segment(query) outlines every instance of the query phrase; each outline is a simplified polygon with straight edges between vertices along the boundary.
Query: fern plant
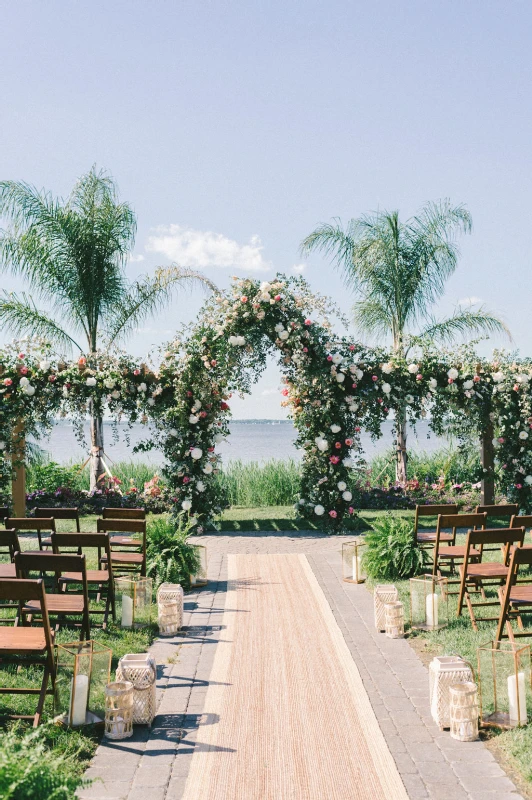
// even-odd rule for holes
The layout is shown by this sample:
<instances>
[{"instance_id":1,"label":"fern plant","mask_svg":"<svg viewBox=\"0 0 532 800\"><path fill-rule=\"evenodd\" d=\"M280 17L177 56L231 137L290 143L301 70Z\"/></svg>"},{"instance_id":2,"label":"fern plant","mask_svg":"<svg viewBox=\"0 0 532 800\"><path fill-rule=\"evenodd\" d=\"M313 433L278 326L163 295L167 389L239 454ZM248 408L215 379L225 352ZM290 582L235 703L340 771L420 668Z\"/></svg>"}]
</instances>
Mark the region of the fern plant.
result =
<instances>
[{"instance_id":1,"label":"fern plant","mask_svg":"<svg viewBox=\"0 0 532 800\"><path fill-rule=\"evenodd\" d=\"M373 579L386 580L406 579L423 571L428 561L428 554L417 545L412 523L400 518L395 518L391 515L387 515L375 522L371 531L366 534L365 539L367 545L363 558L363 563L369 577Z\"/></svg>"},{"instance_id":2,"label":"fern plant","mask_svg":"<svg viewBox=\"0 0 532 800\"><path fill-rule=\"evenodd\" d=\"M185 588L190 587L190 574L194 574L200 569L200 560L197 548L187 540L190 532L188 527L169 518L159 518L149 523L147 527L147 573L153 580L156 587L164 582L179 583Z\"/></svg>"}]
</instances>

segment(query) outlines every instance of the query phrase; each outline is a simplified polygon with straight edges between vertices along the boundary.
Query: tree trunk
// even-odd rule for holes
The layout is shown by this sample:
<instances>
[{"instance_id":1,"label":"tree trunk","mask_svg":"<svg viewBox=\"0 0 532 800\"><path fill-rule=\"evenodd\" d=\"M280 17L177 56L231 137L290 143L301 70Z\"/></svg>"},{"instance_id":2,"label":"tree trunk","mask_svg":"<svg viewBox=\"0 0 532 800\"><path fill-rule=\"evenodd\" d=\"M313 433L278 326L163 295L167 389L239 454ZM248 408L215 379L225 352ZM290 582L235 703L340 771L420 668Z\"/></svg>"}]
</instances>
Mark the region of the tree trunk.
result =
<instances>
[{"instance_id":1,"label":"tree trunk","mask_svg":"<svg viewBox=\"0 0 532 800\"><path fill-rule=\"evenodd\" d=\"M484 429L481 440L481 462L484 470L481 485L481 503L484 505L491 505L495 503L494 463L495 459L493 442L494 434L494 428L493 424L490 420Z\"/></svg>"},{"instance_id":2,"label":"tree trunk","mask_svg":"<svg viewBox=\"0 0 532 800\"><path fill-rule=\"evenodd\" d=\"M105 473L105 469L103 463L104 446L103 425L103 421L102 417L91 415L90 425L91 437L90 483L90 491L101 487L101 481L99 484L99 480Z\"/></svg>"},{"instance_id":3,"label":"tree trunk","mask_svg":"<svg viewBox=\"0 0 532 800\"><path fill-rule=\"evenodd\" d=\"M404 486L407 480L407 464L408 458L406 446L407 440L407 427L406 408L397 409L396 424L396 481Z\"/></svg>"}]
</instances>

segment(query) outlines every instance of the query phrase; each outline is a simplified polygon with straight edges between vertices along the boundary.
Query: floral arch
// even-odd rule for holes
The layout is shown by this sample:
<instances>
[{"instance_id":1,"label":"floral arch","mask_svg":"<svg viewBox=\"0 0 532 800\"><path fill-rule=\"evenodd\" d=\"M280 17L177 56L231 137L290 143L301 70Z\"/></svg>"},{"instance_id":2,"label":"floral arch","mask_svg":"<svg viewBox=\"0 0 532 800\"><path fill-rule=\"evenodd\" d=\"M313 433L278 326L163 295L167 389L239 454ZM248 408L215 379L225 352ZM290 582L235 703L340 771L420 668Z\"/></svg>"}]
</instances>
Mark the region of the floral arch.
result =
<instances>
[{"instance_id":1,"label":"floral arch","mask_svg":"<svg viewBox=\"0 0 532 800\"><path fill-rule=\"evenodd\" d=\"M441 435L451 424L455 430L472 432L485 441L485 451L496 449L500 489L526 509L532 509L532 362L496 353L492 360L480 360L471 348L463 347L448 355L439 350L415 351L408 363L385 349L370 349L334 332L327 316L333 311L328 301L311 293L305 280L278 276L272 283L235 279L229 291L212 297L205 305L196 324L168 345L157 372L126 357L95 354L71 363L53 361L47 344L39 341L20 349L20 344L0 352L0 480L5 484L18 457L23 433L39 434L59 413L83 422L88 408L133 422L150 418L155 426L157 443L166 455L165 473L172 489L176 513L186 513L198 530L214 522L220 506L211 477L221 466L216 447L229 433L231 394L246 393L265 367L268 353L277 353L282 376L283 392L297 431L296 445L303 451L299 513L305 517L320 518L325 528L337 532L355 510L349 485L361 459L360 434L364 429L379 437L382 423L390 413L405 409L411 422L429 414L431 428Z\"/></svg>"}]
</instances>

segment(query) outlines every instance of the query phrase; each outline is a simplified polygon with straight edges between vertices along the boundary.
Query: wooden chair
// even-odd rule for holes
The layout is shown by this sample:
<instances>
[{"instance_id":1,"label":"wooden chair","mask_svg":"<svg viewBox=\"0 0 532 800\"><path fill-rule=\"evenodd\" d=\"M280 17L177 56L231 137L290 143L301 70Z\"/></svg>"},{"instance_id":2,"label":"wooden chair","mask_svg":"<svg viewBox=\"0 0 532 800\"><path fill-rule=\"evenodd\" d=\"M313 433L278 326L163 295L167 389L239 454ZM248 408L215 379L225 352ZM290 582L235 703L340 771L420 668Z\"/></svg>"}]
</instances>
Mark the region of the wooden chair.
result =
<instances>
[{"instance_id":1,"label":"wooden chair","mask_svg":"<svg viewBox=\"0 0 532 800\"><path fill-rule=\"evenodd\" d=\"M139 520L146 520L146 512L144 508L118 508L106 507L102 509L102 519L116 519Z\"/></svg>"},{"instance_id":2,"label":"wooden chair","mask_svg":"<svg viewBox=\"0 0 532 800\"><path fill-rule=\"evenodd\" d=\"M464 560L466 549L466 545L456 545L456 537L457 529L461 528L468 529L472 528L479 529L485 529L486 525L487 513L481 514L454 514L448 515L440 514L438 518L433 558L433 576L439 575L442 562L450 569L451 574L454 574L457 560ZM452 538L447 546L441 548L441 534L450 532ZM470 554L472 558L480 557L480 551L472 550ZM448 584L459 584L460 580L448 580Z\"/></svg>"},{"instance_id":3,"label":"wooden chair","mask_svg":"<svg viewBox=\"0 0 532 800\"><path fill-rule=\"evenodd\" d=\"M518 514L514 514L511 518L510 523L510 528L517 527L524 527L525 531L532 530L532 515L525 515L519 516Z\"/></svg>"},{"instance_id":4,"label":"wooden chair","mask_svg":"<svg viewBox=\"0 0 532 800\"><path fill-rule=\"evenodd\" d=\"M116 619L115 598L113 572L109 537L107 533L60 533L51 534L53 552L58 554L64 552L63 548L78 548L82 553L86 548L96 549L99 553L104 552L106 556L105 566L103 569L87 570L86 575L87 584L90 592L95 593L98 600L104 589L106 602L105 610L97 609L89 609L89 615L103 615L103 627L107 627L109 612L110 610L114 621ZM59 587L67 593L70 586L82 583L82 576L74 572L65 572L59 579Z\"/></svg>"},{"instance_id":5,"label":"wooden chair","mask_svg":"<svg viewBox=\"0 0 532 800\"><path fill-rule=\"evenodd\" d=\"M39 698L35 715L14 715L15 718L32 719L34 728L40 724L46 694L53 694L53 689L48 690L48 679L55 685L55 667L53 647L53 636L50 626L43 580L1 579L0 584L0 601L18 603L20 609L26 603L35 603L39 606L42 623L40 627L19 626L15 627L8 626L5 619L0 619L0 661L2 665L9 662L32 664L38 664L45 669L40 689L17 687L0 687L0 694L37 694Z\"/></svg>"},{"instance_id":6,"label":"wooden chair","mask_svg":"<svg viewBox=\"0 0 532 800\"><path fill-rule=\"evenodd\" d=\"M417 543L422 547L426 548L433 546L436 540L437 526L437 518L442 515L458 514L458 505L454 504L441 504L439 505L416 505L414 524L414 531ZM420 528L419 523L420 518L429 517L435 518L435 528ZM441 542L445 541L450 542L454 541L453 537L443 533L440 538Z\"/></svg>"},{"instance_id":7,"label":"wooden chair","mask_svg":"<svg viewBox=\"0 0 532 800\"><path fill-rule=\"evenodd\" d=\"M488 517L488 524L490 529L494 529L498 527L512 527L510 523L511 518L519 513L519 506L516 504L497 504L493 505L479 505L476 509L476 513L487 513ZM498 549L496 548L487 548L487 552L493 552Z\"/></svg>"},{"instance_id":8,"label":"wooden chair","mask_svg":"<svg viewBox=\"0 0 532 800\"><path fill-rule=\"evenodd\" d=\"M97 519L97 531L110 533L125 532L132 534L140 534L141 539L135 539L131 536L110 537L111 553L111 558L114 570L125 572L138 571L141 576L146 576L146 520L113 520ZM129 550L114 549L113 545L116 547L120 546L129 548ZM101 556L101 564L105 561L106 556ZM136 552L130 552L131 548L135 548Z\"/></svg>"},{"instance_id":9,"label":"wooden chair","mask_svg":"<svg viewBox=\"0 0 532 800\"><path fill-rule=\"evenodd\" d=\"M10 513L9 507L6 506L2 507L0 505L0 522L6 523L5 522L5 520L9 517Z\"/></svg>"},{"instance_id":10,"label":"wooden chair","mask_svg":"<svg viewBox=\"0 0 532 800\"><path fill-rule=\"evenodd\" d=\"M532 631L525 632L521 616L522 611L528 608L530 613L532 609L532 574L519 581L519 572L521 567L532 568L532 546L513 547L505 586L499 589L499 597L501 604L501 610L498 622L496 638L497 642L507 637L512 641L517 637L532 636ZM519 631L514 632L511 623L512 618L518 622Z\"/></svg>"},{"instance_id":11,"label":"wooden chair","mask_svg":"<svg viewBox=\"0 0 532 800\"><path fill-rule=\"evenodd\" d=\"M43 575L54 573L53 587L59 589L60 576L64 573L74 573L78 575L82 588L80 593L46 592L47 613L57 617L58 621L68 617L81 617L81 624L80 639L90 638L90 626L86 560L84 555L70 554L58 554L47 552L26 551L15 555L17 578L27 578L31 571L36 571ZM23 619L27 616L41 616L41 608L37 601L33 600L23 605L22 614Z\"/></svg>"},{"instance_id":12,"label":"wooden chair","mask_svg":"<svg viewBox=\"0 0 532 800\"><path fill-rule=\"evenodd\" d=\"M80 527L79 508L59 508L39 507L34 510L35 517L44 518L53 518L56 520L69 520L75 522L75 530L79 533L81 529ZM43 540L43 544L51 546L51 542Z\"/></svg>"},{"instance_id":13,"label":"wooden chair","mask_svg":"<svg viewBox=\"0 0 532 800\"><path fill-rule=\"evenodd\" d=\"M39 518L35 517L31 518L17 518L11 517L6 519L5 524L6 528L14 529L19 532L36 533L39 545L39 550L43 550L43 541L42 532L54 532L56 531L54 518Z\"/></svg>"},{"instance_id":14,"label":"wooden chair","mask_svg":"<svg viewBox=\"0 0 532 800\"><path fill-rule=\"evenodd\" d=\"M510 547L516 544L522 547L525 533L525 528L470 530L467 535L466 549L463 563L458 567L461 577L458 603L457 616L461 616L464 603L466 602L474 631L478 631L477 622L484 621L497 620L499 617L476 617L474 609L478 607L485 607L499 605L499 600L490 600L486 597L485 588L499 584L507 579ZM504 546L503 562L483 561L483 556L486 551L485 545L491 545ZM472 585L481 595L483 601L475 603L471 602L470 593Z\"/></svg>"},{"instance_id":15,"label":"wooden chair","mask_svg":"<svg viewBox=\"0 0 532 800\"><path fill-rule=\"evenodd\" d=\"M0 578L16 578L16 572L14 562L15 553L21 550L16 530L10 529L0 530L0 553L8 556L9 562L0 563Z\"/></svg>"}]
</instances>

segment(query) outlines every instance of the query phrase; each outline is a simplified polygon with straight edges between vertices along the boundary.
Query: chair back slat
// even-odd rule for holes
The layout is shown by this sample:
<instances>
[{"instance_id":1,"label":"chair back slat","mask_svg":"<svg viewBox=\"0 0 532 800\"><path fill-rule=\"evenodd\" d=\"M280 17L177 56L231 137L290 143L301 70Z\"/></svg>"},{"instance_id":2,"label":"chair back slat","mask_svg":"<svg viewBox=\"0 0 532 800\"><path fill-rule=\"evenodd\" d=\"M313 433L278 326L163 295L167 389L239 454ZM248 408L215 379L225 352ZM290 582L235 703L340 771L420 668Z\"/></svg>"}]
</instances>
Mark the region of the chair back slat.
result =
<instances>
[{"instance_id":1,"label":"chair back slat","mask_svg":"<svg viewBox=\"0 0 532 800\"><path fill-rule=\"evenodd\" d=\"M15 554L15 563L17 572L26 573L30 571L37 571L41 573L54 572L54 573L71 572L75 572L82 573L86 572L86 559L84 555L70 554L59 554L51 552L27 552L20 552Z\"/></svg>"},{"instance_id":2,"label":"chair back slat","mask_svg":"<svg viewBox=\"0 0 532 800\"><path fill-rule=\"evenodd\" d=\"M9 507L5 506L0 506L0 521L2 521L9 517L10 513L10 511Z\"/></svg>"},{"instance_id":3,"label":"chair back slat","mask_svg":"<svg viewBox=\"0 0 532 800\"><path fill-rule=\"evenodd\" d=\"M143 520L146 518L146 512L144 508L131 508L127 509L123 508L116 508L106 507L102 509L102 519Z\"/></svg>"},{"instance_id":4,"label":"chair back slat","mask_svg":"<svg viewBox=\"0 0 532 800\"><path fill-rule=\"evenodd\" d=\"M475 528L485 526L487 519L487 513L467 513L465 514L442 514L439 516L438 523L441 530L451 528L453 529L458 528Z\"/></svg>"},{"instance_id":5,"label":"chair back slat","mask_svg":"<svg viewBox=\"0 0 532 800\"><path fill-rule=\"evenodd\" d=\"M476 511L478 513L487 513L489 517L502 518L511 517L514 515L519 513L519 506L516 504L496 504L494 505L481 505L477 506Z\"/></svg>"},{"instance_id":6,"label":"chair back slat","mask_svg":"<svg viewBox=\"0 0 532 800\"><path fill-rule=\"evenodd\" d=\"M432 516L436 517L442 514L454 514L458 513L458 504L436 504L432 505L416 505L416 517L423 517Z\"/></svg>"},{"instance_id":7,"label":"chair back slat","mask_svg":"<svg viewBox=\"0 0 532 800\"><path fill-rule=\"evenodd\" d=\"M109 520L103 519L97 519L97 528L98 532L128 532L145 534L146 530L146 522L143 520L135 520L113 519Z\"/></svg>"},{"instance_id":8,"label":"chair back slat","mask_svg":"<svg viewBox=\"0 0 532 800\"><path fill-rule=\"evenodd\" d=\"M10 558L13 559L16 552L20 551L20 546L18 536L16 531L12 529L0 529L0 548L7 548Z\"/></svg>"},{"instance_id":9,"label":"chair back slat","mask_svg":"<svg viewBox=\"0 0 532 800\"><path fill-rule=\"evenodd\" d=\"M10 528L19 531L26 531L30 532L37 531L55 531L55 523L54 519L49 517L45 518L40 518L34 517L28 518L24 517L22 518L8 517L5 522L6 528Z\"/></svg>"},{"instance_id":10,"label":"chair back slat","mask_svg":"<svg viewBox=\"0 0 532 800\"><path fill-rule=\"evenodd\" d=\"M107 556L110 556L110 539L108 533L95 533L91 532L69 533L57 532L51 534L52 548L54 553L61 553L61 548L65 547L88 548L94 549L99 548L105 551ZM110 557L108 562L111 567Z\"/></svg>"},{"instance_id":11,"label":"chair back slat","mask_svg":"<svg viewBox=\"0 0 532 800\"><path fill-rule=\"evenodd\" d=\"M44 583L42 579L29 579L7 578L0 580L0 600L19 602L26 602L30 600L37 600L42 601L44 594ZM9 621L8 619L4 620L0 619L0 623Z\"/></svg>"},{"instance_id":12,"label":"chair back slat","mask_svg":"<svg viewBox=\"0 0 532 800\"><path fill-rule=\"evenodd\" d=\"M471 546L489 544L509 545L518 542L522 545L524 540L525 528L500 528L498 529L470 530L468 533L468 542Z\"/></svg>"},{"instance_id":13,"label":"chair back slat","mask_svg":"<svg viewBox=\"0 0 532 800\"><path fill-rule=\"evenodd\" d=\"M520 515L514 514L511 518L510 527L525 527L526 530L532 529L532 515Z\"/></svg>"},{"instance_id":14,"label":"chair back slat","mask_svg":"<svg viewBox=\"0 0 532 800\"><path fill-rule=\"evenodd\" d=\"M41 518L51 518L65 520L70 520L76 522L76 531L80 531L79 508L63 508L43 507L35 508L35 516Z\"/></svg>"}]
</instances>

